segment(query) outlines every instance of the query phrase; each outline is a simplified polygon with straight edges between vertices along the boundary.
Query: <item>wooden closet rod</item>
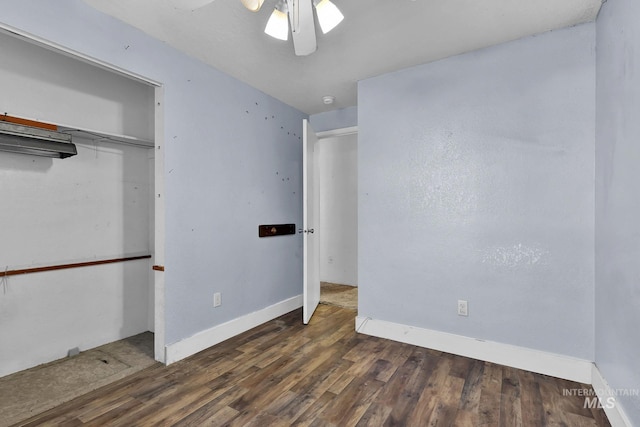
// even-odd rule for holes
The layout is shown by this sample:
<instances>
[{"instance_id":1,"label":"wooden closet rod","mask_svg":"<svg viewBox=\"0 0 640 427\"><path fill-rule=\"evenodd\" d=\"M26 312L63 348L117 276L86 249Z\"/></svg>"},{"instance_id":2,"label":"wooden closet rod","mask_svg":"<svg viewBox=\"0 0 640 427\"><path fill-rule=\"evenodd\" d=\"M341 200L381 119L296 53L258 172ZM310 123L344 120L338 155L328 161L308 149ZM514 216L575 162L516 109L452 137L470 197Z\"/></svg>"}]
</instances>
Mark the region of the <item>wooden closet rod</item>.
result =
<instances>
[{"instance_id":1,"label":"wooden closet rod","mask_svg":"<svg viewBox=\"0 0 640 427\"><path fill-rule=\"evenodd\" d=\"M101 260L77 263L65 264L51 266L37 267L25 269L15 270L0 271L0 277L42 272L65 269L75 268L122 262L151 258L151 255L144 255L140 256Z\"/></svg>"}]
</instances>

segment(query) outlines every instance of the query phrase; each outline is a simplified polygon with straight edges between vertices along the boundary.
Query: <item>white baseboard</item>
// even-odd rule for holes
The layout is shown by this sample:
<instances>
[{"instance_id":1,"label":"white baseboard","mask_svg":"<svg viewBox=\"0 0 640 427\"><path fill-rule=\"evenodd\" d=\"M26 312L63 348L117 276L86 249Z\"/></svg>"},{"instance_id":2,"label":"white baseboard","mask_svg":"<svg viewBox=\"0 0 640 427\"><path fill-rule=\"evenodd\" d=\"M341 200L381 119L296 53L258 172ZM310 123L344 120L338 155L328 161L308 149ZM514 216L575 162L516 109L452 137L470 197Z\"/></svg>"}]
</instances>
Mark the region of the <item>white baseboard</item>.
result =
<instances>
[{"instance_id":1,"label":"white baseboard","mask_svg":"<svg viewBox=\"0 0 640 427\"><path fill-rule=\"evenodd\" d=\"M301 307L303 302L303 296L301 294L257 311L240 317L198 333L190 337L165 347L165 362L167 365L178 361L235 336L289 312Z\"/></svg>"},{"instance_id":2,"label":"white baseboard","mask_svg":"<svg viewBox=\"0 0 640 427\"><path fill-rule=\"evenodd\" d=\"M356 332L441 351L538 373L588 384L592 383L592 361L500 343L476 339L458 335L358 316L355 322Z\"/></svg>"},{"instance_id":3,"label":"white baseboard","mask_svg":"<svg viewBox=\"0 0 640 427\"><path fill-rule=\"evenodd\" d=\"M620 404L615 397L615 393L604 378L595 364L593 364L592 371L592 384L593 388L601 402L607 416L612 427L632 427L632 424ZM613 405L609 405L611 396L615 399L615 403Z\"/></svg>"}]
</instances>

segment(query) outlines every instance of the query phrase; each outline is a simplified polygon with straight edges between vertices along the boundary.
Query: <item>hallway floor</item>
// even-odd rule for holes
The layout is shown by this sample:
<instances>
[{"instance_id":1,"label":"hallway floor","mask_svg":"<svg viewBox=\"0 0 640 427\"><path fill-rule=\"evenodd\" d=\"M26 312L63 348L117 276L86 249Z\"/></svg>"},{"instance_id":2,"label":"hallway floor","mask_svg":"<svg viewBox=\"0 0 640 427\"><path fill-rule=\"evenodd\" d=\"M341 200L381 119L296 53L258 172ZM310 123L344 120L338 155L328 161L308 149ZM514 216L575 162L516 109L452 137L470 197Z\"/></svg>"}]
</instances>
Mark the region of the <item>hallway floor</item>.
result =
<instances>
[{"instance_id":1,"label":"hallway floor","mask_svg":"<svg viewBox=\"0 0 640 427\"><path fill-rule=\"evenodd\" d=\"M321 282L320 304L333 305L350 309L357 310L358 296L358 288L353 286L337 284L326 282Z\"/></svg>"}]
</instances>

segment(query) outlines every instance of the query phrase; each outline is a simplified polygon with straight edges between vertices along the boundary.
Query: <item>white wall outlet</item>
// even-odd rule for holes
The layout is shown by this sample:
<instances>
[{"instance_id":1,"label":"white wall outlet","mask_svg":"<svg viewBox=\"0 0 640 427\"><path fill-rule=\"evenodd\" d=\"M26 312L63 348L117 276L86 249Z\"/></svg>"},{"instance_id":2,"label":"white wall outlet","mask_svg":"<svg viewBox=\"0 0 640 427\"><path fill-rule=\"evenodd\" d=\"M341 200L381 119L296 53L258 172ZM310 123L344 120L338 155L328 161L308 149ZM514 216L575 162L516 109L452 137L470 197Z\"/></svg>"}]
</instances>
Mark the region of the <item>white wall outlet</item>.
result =
<instances>
[{"instance_id":1,"label":"white wall outlet","mask_svg":"<svg viewBox=\"0 0 640 427\"><path fill-rule=\"evenodd\" d=\"M460 316L468 316L468 302L465 300L458 300L457 310L457 314Z\"/></svg>"},{"instance_id":2,"label":"white wall outlet","mask_svg":"<svg viewBox=\"0 0 640 427\"><path fill-rule=\"evenodd\" d=\"M213 306L216 307L220 306L221 304L221 293L217 292L218 293L214 293L213 300Z\"/></svg>"}]
</instances>

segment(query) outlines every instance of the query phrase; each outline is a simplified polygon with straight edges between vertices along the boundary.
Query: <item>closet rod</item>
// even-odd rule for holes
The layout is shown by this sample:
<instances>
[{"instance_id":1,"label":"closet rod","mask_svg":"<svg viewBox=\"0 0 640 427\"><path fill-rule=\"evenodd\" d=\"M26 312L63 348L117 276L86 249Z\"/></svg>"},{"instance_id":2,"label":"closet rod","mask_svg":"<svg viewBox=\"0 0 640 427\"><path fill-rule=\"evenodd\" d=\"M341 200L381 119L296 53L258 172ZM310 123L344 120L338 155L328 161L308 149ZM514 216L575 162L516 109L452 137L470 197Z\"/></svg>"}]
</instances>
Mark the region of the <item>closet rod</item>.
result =
<instances>
[{"instance_id":1,"label":"closet rod","mask_svg":"<svg viewBox=\"0 0 640 427\"><path fill-rule=\"evenodd\" d=\"M140 255L142 256L137 256L93 261L77 263L65 264L30 268L26 269L12 270L0 271L0 277L17 275L33 273L50 271L82 267L92 266L106 264L123 262L151 258L151 255Z\"/></svg>"}]
</instances>

